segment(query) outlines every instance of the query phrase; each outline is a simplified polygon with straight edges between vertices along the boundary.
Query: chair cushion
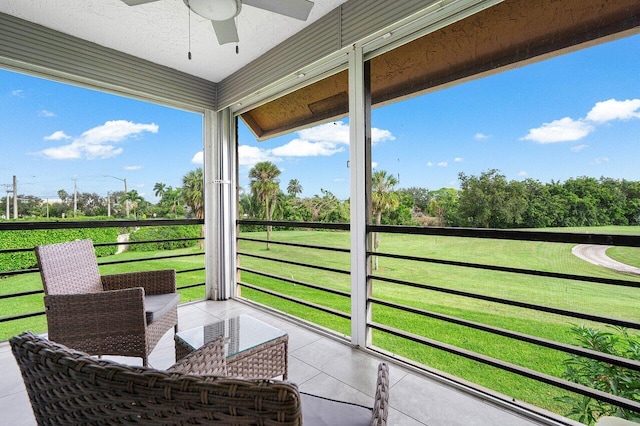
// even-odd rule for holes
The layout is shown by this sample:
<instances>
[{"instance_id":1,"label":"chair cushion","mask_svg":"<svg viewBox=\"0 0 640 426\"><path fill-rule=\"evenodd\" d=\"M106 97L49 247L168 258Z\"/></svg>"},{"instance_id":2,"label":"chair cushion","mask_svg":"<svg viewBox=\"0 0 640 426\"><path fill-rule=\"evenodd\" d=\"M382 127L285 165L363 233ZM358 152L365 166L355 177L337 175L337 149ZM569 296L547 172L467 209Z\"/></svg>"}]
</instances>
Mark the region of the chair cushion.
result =
<instances>
[{"instance_id":1,"label":"chair cushion","mask_svg":"<svg viewBox=\"0 0 640 426\"><path fill-rule=\"evenodd\" d=\"M168 294L152 295L145 295L144 304L145 302L145 309L147 324L150 324L161 318L172 309L177 306L180 300L180 293L166 293Z\"/></svg>"},{"instance_id":2,"label":"chair cushion","mask_svg":"<svg viewBox=\"0 0 640 426\"><path fill-rule=\"evenodd\" d=\"M308 426L333 426L337 425L346 426L370 426L372 418L372 409L364 406L341 401L334 400L300 392L303 418L303 425Z\"/></svg>"}]
</instances>

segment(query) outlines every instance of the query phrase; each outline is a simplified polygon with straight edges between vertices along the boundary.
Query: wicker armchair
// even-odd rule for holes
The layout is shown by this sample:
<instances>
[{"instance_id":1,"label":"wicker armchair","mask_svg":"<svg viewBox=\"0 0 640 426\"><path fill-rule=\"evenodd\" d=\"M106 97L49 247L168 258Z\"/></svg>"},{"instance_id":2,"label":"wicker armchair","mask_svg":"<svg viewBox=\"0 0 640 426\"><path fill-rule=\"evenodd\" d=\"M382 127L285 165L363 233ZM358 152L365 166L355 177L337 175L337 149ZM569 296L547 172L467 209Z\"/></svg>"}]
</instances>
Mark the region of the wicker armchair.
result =
<instances>
[{"instance_id":1,"label":"wicker armchair","mask_svg":"<svg viewBox=\"0 0 640 426\"><path fill-rule=\"evenodd\" d=\"M150 271L100 276L93 246L90 239L39 246L35 250L45 293L44 301L48 326L49 339L73 348L95 355L115 355L141 357L146 367L148 356L163 335L173 326L177 331L177 306L181 297L176 291L175 270Z\"/></svg>"},{"instance_id":2,"label":"wicker armchair","mask_svg":"<svg viewBox=\"0 0 640 426\"><path fill-rule=\"evenodd\" d=\"M224 351L222 341L212 342L206 347L190 354L166 372L144 367L130 367L106 360L100 360L30 333L26 332L11 339L10 344L22 374L37 422L41 425L108 424L159 424L262 425L318 426L323 425L386 425L389 378L387 364L380 364L374 409L352 404L343 403L300 393L295 384L284 381L230 378L222 376L185 374L192 370L201 371L204 365L208 367L207 373L224 374Z\"/></svg>"}]
</instances>

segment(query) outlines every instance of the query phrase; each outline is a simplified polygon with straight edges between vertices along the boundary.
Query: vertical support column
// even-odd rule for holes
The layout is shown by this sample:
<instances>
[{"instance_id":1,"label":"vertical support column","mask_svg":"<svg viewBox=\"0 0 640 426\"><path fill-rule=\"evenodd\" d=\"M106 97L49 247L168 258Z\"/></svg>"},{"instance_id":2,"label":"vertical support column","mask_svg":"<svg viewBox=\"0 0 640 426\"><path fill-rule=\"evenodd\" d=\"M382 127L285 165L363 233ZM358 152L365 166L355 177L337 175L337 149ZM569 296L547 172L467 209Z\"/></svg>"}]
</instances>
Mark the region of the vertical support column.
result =
<instances>
[{"instance_id":1,"label":"vertical support column","mask_svg":"<svg viewBox=\"0 0 640 426\"><path fill-rule=\"evenodd\" d=\"M236 213L235 190L236 175L235 170L235 136L232 130L233 117L230 110L226 109L218 112L210 111L205 111L204 122L205 148L204 152L205 192L205 230L206 240L205 259L207 291L206 298L217 300L225 300L234 295L235 283L235 221Z\"/></svg>"},{"instance_id":2,"label":"vertical support column","mask_svg":"<svg viewBox=\"0 0 640 426\"><path fill-rule=\"evenodd\" d=\"M371 160L370 100L369 64L363 62L363 52L361 46L355 44L349 56L349 114L350 136L350 190L351 284L351 341L353 345L366 346L370 341L370 333L366 325L371 316L367 301L371 291L371 286L368 277L371 271L371 263L366 253L371 249L371 239L367 232L367 226L370 222Z\"/></svg>"},{"instance_id":3,"label":"vertical support column","mask_svg":"<svg viewBox=\"0 0 640 426\"><path fill-rule=\"evenodd\" d=\"M205 299L209 299L218 300L220 296L219 266L217 259L219 255L218 250L218 244L216 240L217 228L216 223L218 219L216 212L218 206L216 201L217 195L217 191L215 181L218 171L216 166L217 162L216 147L219 145L218 136L220 124L216 112L211 110L205 110L203 120L204 153L203 158L204 192L204 212L205 234Z\"/></svg>"}]
</instances>

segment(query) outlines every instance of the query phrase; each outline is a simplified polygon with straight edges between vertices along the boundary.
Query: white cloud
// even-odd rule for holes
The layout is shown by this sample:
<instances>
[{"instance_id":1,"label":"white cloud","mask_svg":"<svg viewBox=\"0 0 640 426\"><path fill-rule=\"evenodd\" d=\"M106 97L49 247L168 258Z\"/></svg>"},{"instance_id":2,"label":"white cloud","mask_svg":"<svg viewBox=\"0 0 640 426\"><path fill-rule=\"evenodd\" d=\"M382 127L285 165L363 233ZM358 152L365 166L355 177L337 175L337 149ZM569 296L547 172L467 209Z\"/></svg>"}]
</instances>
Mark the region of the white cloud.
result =
<instances>
[{"instance_id":1,"label":"white cloud","mask_svg":"<svg viewBox=\"0 0 640 426\"><path fill-rule=\"evenodd\" d=\"M372 169L373 169L377 168L378 164L377 162L373 162L371 163Z\"/></svg>"},{"instance_id":2,"label":"white cloud","mask_svg":"<svg viewBox=\"0 0 640 426\"><path fill-rule=\"evenodd\" d=\"M124 170L133 171L139 170L143 169L143 166L139 165L130 165L132 166L127 166L123 167Z\"/></svg>"},{"instance_id":3,"label":"white cloud","mask_svg":"<svg viewBox=\"0 0 640 426\"><path fill-rule=\"evenodd\" d=\"M330 122L306 129L301 130L297 132L300 139L317 142L318 141L332 142L338 144L340 143L349 145L349 126L342 122Z\"/></svg>"},{"instance_id":4,"label":"white cloud","mask_svg":"<svg viewBox=\"0 0 640 426\"><path fill-rule=\"evenodd\" d=\"M518 176L523 177L528 175L529 174L525 171L520 171L518 174Z\"/></svg>"},{"instance_id":5,"label":"white cloud","mask_svg":"<svg viewBox=\"0 0 640 426\"><path fill-rule=\"evenodd\" d=\"M555 120L549 123L544 123L540 127L531 129L527 135L520 139L525 140L530 140L542 144L578 140L583 138L596 129L591 125L581 120L574 120L568 117L565 117L559 120Z\"/></svg>"},{"instance_id":6,"label":"white cloud","mask_svg":"<svg viewBox=\"0 0 640 426\"><path fill-rule=\"evenodd\" d=\"M388 141L392 141L396 139L392 134L390 131L376 128L375 127L371 129L372 137L372 143L375 144L381 142Z\"/></svg>"},{"instance_id":7,"label":"white cloud","mask_svg":"<svg viewBox=\"0 0 640 426\"><path fill-rule=\"evenodd\" d=\"M191 160L191 163L200 165L204 164L204 155L203 151L199 151L195 153Z\"/></svg>"},{"instance_id":8,"label":"white cloud","mask_svg":"<svg viewBox=\"0 0 640 426\"><path fill-rule=\"evenodd\" d=\"M62 140L71 139L71 136L68 135L63 131L60 130L55 132L48 136L44 136L44 140L50 140L57 141Z\"/></svg>"},{"instance_id":9,"label":"white cloud","mask_svg":"<svg viewBox=\"0 0 640 426\"><path fill-rule=\"evenodd\" d=\"M623 101L619 101L614 99L610 99L602 102L597 102L587 115L586 119L595 123L602 124L614 120L628 120L634 118L640 118L640 99L628 99Z\"/></svg>"},{"instance_id":10,"label":"white cloud","mask_svg":"<svg viewBox=\"0 0 640 426\"><path fill-rule=\"evenodd\" d=\"M122 120L116 120L114 121L108 121L104 124L85 131L80 137L76 138L69 144L56 147L47 148L38 153L46 157L59 160L84 158L89 159L104 159L116 156L123 152L123 148L114 146L114 144L139 135L144 132L158 133L158 126L155 124L145 124ZM61 131L58 131L46 138L48 140L55 140L68 139L68 136Z\"/></svg>"},{"instance_id":11,"label":"white cloud","mask_svg":"<svg viewBox=\"0 0 640 426\"><path fill-rule=\"evenodd\" d=\"M17 97L23 98L25 97L24 92L23 90L19 89L15 90L14 89L11 93L12 96Z\"/></svg>"},{"instance_id":12,"label":"white cloud","mask_svg":"<svg viewBox=\"0 0 640 426\"><path fill-rule=\"evenodd\" d=\"M430 160L429 163L428 161L426 165L429 167L432 167L433 165L433 164Z\"/></svg>"},{"instance_id":13,"label":"white cloud","mask_svg":"<svg viewBox=\"0 0 640 426\"><path fill-rule=\"evenodd\" d=\"M480 132L476 133L474 136L475 141L476 140L485 140L491 137L490 135L487 135Z\"/></svg>"},{"instance_id":14,"label":"white cloud","mask_svg":"<svg viewBox=\"0 0 640 426\"><path fill-rule=\"evenodd\" d=\"M308 140L300 139L295 139L284 145L271 150L272 155L287 157L299 157L322 156L330 156L344 151L344 147L336 145L335 143L324 141L312 142Z\"/></svg>"},{"instance_id":15,"label":"white cloud","mask_svg":"<svg viewBox=\"0 0 640 426\"><path fill-rule=\"evenodd\" d=\"M605 101L597 102L584 118L576 120L567 117L547 123L537 128L530 129L529 133L520 140L530 140L541 144L570 141L576 141L585 137L596 129L592 123L601 125L614 120L628 120L636 118L640 118L640 99L628 99L623 101L619 101L615 99L610 99ZM587 147L587 145L579 145L571 149L576 153Z\"/></svg>"},{"instance_id":16,"label":"white cloud","mask_svg":"<svg viewBox=\"0 0 640 426\"><path fill-rule=\"evenodd\" d=\"M56 115L56 114L47 110L42 110L39 112L39 116L50 118L51 117L55 117Z\"/></svg>"},{"instance_id":17,"label":"white cloud","mask_svg":"<svg viewBox=\"0 0 640 426\"><path fill-rule=\"evenodd\" d=\"M609 158L607 157L598 157L591 163L589 164L593 165L597 165L605 163L609 161Z\"/></svg>"},{"instance_id":18,"label":"white cloud","mask_svg":"<svg viewBox=\"0 0 640 426\"><path fill-rule=\"evenodd\" d=\"M134 123L130 121L120 120L113 121L107 121L104 125L98 126L84 132L80 137L89 144L100 144L106 142L118 142L130 137L134 137L143 132L146 131L153 133L157 133L158 129L157 125L153 123L148 124Z\"/></svg>"},{"instance_id":19,"label":"white cloud","mask_svg":"<svg viewBox=\"0 0 640 426\"><path fill-rule=\"evenodd\" d=\"M349 126L343 122L336 121L301 130L296 133L298 137L279 147L267 149L245 145L238 147L239 165L251 167L257 163L262 161L281 162L285 158L324 156L331 156L345 151L349 143ZM396 140L390 131L372 127L372 143Z\"/></svg>"},{"instance_id":20,"label":"white cloud","mask_svg":"<svg viewBox=\"0 0 640 426\"><path fill-rule=\"evenodd\" d=\"M576 153L581 151L587 148L589 146L585 144L581 144L570 148L571 151Z\"/></svg>"},{"instance_id":21,"label":"white cloud","mask_svg":"<svg viewBox=\"0 0 640 426\"><path fill-rule=\"evenodd\" d=\"M440 162L437 165L440 167L446 167L448 166L448 162L444 161Z\"/></svg>"},{"instance_id":22,"label":"white cloud","mask_svg":"<svg viewBox=\"0 0 640 426\"><path fill-rule=\"evenodd\" d=\"M256 163L265 161L278 162L282 161L282 159L271 155L270 150L264 150L260 148L246 145L240 145L238 148L239 165L244 166L253 167Z\"/></svg>"},{"instance_id":23,"label":"white cloud","mask_svg":"<svg viewBox=\"0 0 640 426\"><path fill-rule=\"evenodd\" d=\"M464 159L460 157L456 157L455 159L454 157L454 162L464 162Z\"/></svg>"}]
</instances>

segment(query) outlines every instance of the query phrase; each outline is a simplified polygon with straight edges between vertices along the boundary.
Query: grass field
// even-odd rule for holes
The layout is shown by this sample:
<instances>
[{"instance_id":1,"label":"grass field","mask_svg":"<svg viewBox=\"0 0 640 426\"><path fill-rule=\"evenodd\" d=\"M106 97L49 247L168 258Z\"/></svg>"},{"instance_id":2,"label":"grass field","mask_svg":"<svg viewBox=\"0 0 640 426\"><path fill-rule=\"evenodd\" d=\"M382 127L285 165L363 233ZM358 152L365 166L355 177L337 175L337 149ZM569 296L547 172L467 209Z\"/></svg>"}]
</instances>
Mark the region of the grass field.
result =
<instances>
[{"instance_id":1,"label":"grass field","mask_svg":"<svg viewBox=\"0 0 640 426\"><path fill-rule=\"evenodd\" d=\"M385 258L380 256L378 269L373 275L466 292L640 322L640 289L484 270L468 267L457 267ZM474 239L470 238L382 234L380 252L544 271L639 281L640 277L620 274L581 260L571 254L571 244ZM429 290L386 283L374 278L372 292L374 297L414 308L566 343L575 343L570 327L583 321L546 313ZM486 355L537 371L560 377L567 354L446 322L374 304L371 309L373 321L430 339ZM567 393L562 390L457 356L375 330L372 335L372 344L387 351L506 394L514 398L564 415L569 408L553 399ZM239 251L333 268L345 273L329 272L243 256L238 260L241 266L288 278L350 293L350 257L348 253L275 245L268 252L264 243L240 241ZM242 281L350 314L351 299L242 271ZM241 288L242 296L310 321L344 335L350 335L350 321L247 288ZM347 232L319 231L273 231L271 240L331 247L348 248L351 240ZM100 267L102 273L126 272L132 270L173 268L180 270L203 266L203 255L177 259L157 260ZM0 306L0 317L42 310L42 294L5 300ZM0 295L41 288L39 274L26 274L0 280ZM3 323L0 329L1 340L27 329L38 332L47 329L44 316ZM164 252L126 253L99 259L103 261L163 256L168 254L197 253L197 248ZM626 263L638 263L639 248L614 247L607 253ZM640 227L562 229L571 232L596 232L640 234ZM204 281L204 272L178 274L178 286ZM204 297L204 288L182 290L182 302ZM246 237L266 238L263 232L241 234ZM601 324L586 323L592 327L606 328Z\"/></svg>"},{"instance_id":2,"label":"grass field","mask_svg":"<svg viewBox=\"0 0 640 426\"><path fill-rule=\"evenodd\" d=\"M636 321L640 321L640 291L636 289L566 280L391 259L380 257L378 270L375 275L535 304ZM624 275L582 261L571 254L571 244L385 234L381 236L381 252L562 273L640 281L640 277ZM575 343L570 327L584 321L428 290L417 289L373 280L373 295L378 298L428 311L567 343ZM565 369L562 363L567 354L441 321L381 306L372 307L373 320L402 330L559 377ZM563 414L569 409L554 399L567 393L559 389L378 331L373 333L373 345L506 394L514 398ZM350 277L344 274L321 272L307 268L282 264L243 256L240 261L241 266L348 292L350 288ZM265 244L241 241L241 250L277 258L294 260L348 271L350 258L345 254L275 245L267 253ZM319 324L345 335L351 334L349 321L245 288L241 295ZM243 281L346 312L351 312L349 299L243 272ZM349 247L348 233L303 231L276 232L272 234L272 240L333 247ZM600 230L612 233L640 233L640 227ZM242 236L264 238L264 233L247 233ZM572 229L571 232L594 231L590 229ZM602 324L586 323L590 326L604 328Z\"/></svg>"}]
</instances>

